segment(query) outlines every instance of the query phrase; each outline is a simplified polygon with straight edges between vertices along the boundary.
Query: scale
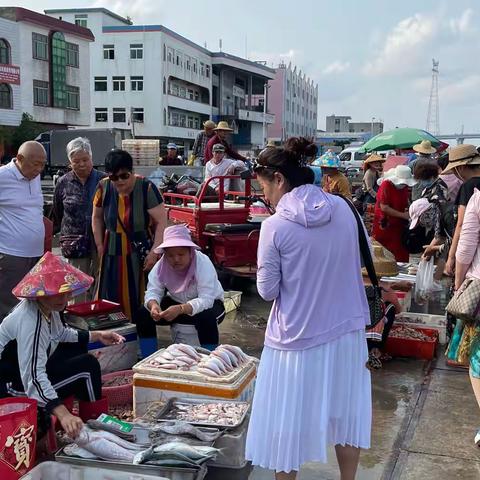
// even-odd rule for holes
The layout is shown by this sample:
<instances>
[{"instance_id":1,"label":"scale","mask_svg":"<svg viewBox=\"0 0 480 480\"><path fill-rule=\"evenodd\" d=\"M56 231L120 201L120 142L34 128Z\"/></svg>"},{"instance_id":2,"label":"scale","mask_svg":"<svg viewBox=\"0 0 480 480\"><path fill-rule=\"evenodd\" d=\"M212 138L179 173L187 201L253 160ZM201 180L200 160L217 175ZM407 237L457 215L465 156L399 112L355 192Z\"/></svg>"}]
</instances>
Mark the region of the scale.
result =
<instances>
[{"instance_id":1,"label":"scale","mask_svg":"<svg viewBox=\"0 0 480 480\"><path fill-rule=\"evenodd\" d=\"M99 300L68 306L66 309L65 320L67 324L78 329L90 331L108 329L120 326L130 322L129 318L125 315L121 309L121 305L117 303L104 300Z\"/></svg>"}]
</instances>

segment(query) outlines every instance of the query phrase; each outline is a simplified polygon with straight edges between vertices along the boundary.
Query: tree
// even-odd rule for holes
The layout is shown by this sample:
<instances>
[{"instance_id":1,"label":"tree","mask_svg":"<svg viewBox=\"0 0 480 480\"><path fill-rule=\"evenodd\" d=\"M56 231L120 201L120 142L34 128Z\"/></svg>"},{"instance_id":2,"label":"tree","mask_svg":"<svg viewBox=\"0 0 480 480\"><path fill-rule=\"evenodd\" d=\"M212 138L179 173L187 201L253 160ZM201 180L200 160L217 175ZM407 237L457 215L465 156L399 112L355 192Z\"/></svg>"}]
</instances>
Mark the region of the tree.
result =
<instances>
[{"instance_id":1,"label":"tree","mask_svg":"<svg viewBox=\"0 0 480 480\"><path fill-rule=\"evenodd\" d=\"M41 125L34 121L33 117L25 111L22 115L21 124L16 128L15 128L11 140L14 151L17 151L21 144L26 141L33 140L45 129Z\"/></svg>"}]
</instances>

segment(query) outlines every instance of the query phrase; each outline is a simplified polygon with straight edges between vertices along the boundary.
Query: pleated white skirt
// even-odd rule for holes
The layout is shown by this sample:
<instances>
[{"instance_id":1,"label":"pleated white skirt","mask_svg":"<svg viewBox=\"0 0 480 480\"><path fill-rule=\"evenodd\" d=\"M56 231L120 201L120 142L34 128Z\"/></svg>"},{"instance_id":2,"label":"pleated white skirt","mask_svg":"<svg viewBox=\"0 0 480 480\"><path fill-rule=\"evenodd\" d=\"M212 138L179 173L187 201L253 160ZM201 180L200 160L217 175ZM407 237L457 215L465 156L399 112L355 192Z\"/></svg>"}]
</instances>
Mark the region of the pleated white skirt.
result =
<instances>
[{"instance_id":1,"label":"pleated white skirt","mask_svg":"<svg viewBox=\"0 0 480 480\"><path fill-rule=\"evenodd\" d=\"M371 384L370 373L366 366L368 352L364 330L359 330L345 335L334 341L303 351L285 351L264 347L259 367L246 446L246 458L256 465L279 472L299 471L301 464L312 461L327 462L327 445L348 445L361 448L370 448L371 420Z\"/></svg>"}]
</instances>

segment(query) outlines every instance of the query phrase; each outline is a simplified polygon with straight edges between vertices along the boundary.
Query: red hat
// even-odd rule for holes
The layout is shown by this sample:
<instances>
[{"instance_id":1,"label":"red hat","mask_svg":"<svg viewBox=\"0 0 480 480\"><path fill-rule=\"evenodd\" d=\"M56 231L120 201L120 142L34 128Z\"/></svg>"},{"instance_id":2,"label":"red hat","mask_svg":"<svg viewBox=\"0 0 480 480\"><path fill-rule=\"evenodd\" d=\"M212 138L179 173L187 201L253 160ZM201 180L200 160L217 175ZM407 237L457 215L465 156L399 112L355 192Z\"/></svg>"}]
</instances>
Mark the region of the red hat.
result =
<instances>
[{"instance_id":1,"label":"red hat","mask_svg":"<svg viewBox=\"0 0 480 480\"><path fill-rule=\"evenodd\" d=\"M48 251L25 276L11 292L17 297L30 298L35 298L58 295L68 293L74 296L83 293L89 289L94 279L68 263L60 257L56 256Z\"/></svg>"}]
</instances>

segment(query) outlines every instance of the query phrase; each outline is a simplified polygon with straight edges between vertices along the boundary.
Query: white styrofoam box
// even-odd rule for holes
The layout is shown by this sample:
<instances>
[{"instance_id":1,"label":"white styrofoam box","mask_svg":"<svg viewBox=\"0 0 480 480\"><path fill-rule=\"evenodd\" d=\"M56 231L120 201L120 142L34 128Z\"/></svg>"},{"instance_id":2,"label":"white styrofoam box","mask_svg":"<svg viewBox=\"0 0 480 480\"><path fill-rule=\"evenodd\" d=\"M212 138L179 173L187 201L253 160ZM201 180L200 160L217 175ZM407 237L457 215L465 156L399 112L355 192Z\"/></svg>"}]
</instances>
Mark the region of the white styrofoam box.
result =
<instances>
[{"instance_id":1,"label":"white styrofoam box","mask_svg":"<svg viewBox=\"0 0 480 480\"><path fill-rule=\"evenodd\" d=\"M220 450L220 453L214 461L210 461L209 464L220 468L231 468L238 469L242 468L246 465L247 461L245 458L246 439L250 415L248 414L242 425L235 429L226 431L215 442L214 446Z\"/></svg>"},{"instance_id":2,"label":"white styrofoam box","mask_svg":"<svg viewBox=\"0 0 480 480\"><path fill-rule=\"evenodd\" d=\"M226 314L227 314L239 308L241 303L242 292L240 291L227 291L225 292L224 293L224 305Z\"/></svg>"},{"instance_id":3,"label":"white styrofoam box","mask_svg":"<svg viewBox=\"0 0 480 480\"><path fill-rule=\"evenodd\" d=\"M88 467L68 464L58 462L49 461L41 463L35 467L28 473L20 478L23 480L105 480L113 478L111 470L102 468ZM137 474L130 472L115 471L115 480L167 480L169 478L143 474Z\"/></svg>"},{"instance_id":4,"label":"white styrofoam box","mask_svg":"<svg viewBox=\"0 0 480 480\"><path fill-rule=\"evenodd\" d=\"M397 315L395 319L395 323L399 323L414 327L421 327L434 329L439 332L439 344L447 344L446 331L447 320L445 315L435 315L410 312L404 312Z\"/></svg>"},{"instance_id":5,"label":"white styrofoam box","mask_svg":"<svg viewBox=\"0 0 480 480\"><path fill-rule=\"evenodd\" d=\"M109 373L124 370L129 370L137 363L138 359L137 353L138 351L138 343L135 324L126 324L126 325L105 330L116 332L126 338L124 344L105 346L99 342L88 344L89 353L95 356L98 360L101 367L102 373Z\"/></svg>"},{"instance_id":6,"label":"white styrofoam box","mask_svg":"<svg viewBox=\"0 0 480 480\"><path fill-rule=\"evenodd\" d=\"M228 384L223 384L206 381L177 380L171 377L162 377L137 373L134 374L133 382L134 390L134 411L135 417L139 417L143 415L148 407L153 402L164 401L173 397L192 398L204 400L230 400L251 402L253 397L256 377L256 365L253 363L246 369L244 374L238 378L235 382Z\"/></svg>"}]
</instances>

